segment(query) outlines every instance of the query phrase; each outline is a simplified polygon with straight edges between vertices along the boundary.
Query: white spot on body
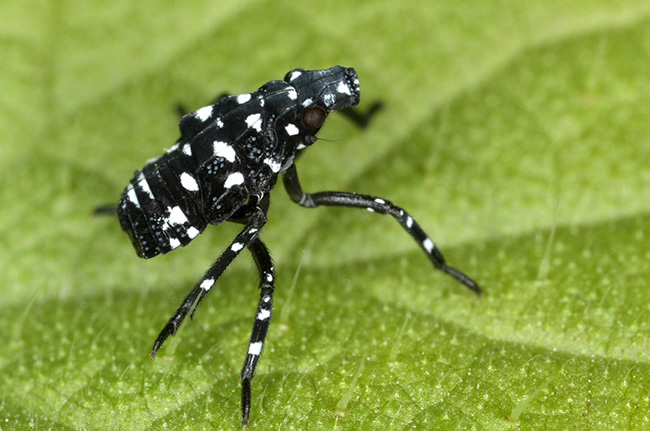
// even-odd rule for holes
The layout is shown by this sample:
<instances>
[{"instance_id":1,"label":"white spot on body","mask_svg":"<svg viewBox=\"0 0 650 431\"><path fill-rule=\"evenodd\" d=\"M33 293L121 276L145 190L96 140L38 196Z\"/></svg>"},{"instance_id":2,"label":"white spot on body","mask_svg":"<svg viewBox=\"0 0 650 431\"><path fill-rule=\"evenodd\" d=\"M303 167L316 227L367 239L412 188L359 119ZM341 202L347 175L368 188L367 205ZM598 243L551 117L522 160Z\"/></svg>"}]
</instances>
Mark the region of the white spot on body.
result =
<instances>
[{"instance_id":1,"label":"white spot on body","mask_svg":"<svg viewBox=\"0 0 650 431\"><path fill-rule=\"evenodd\" d=\"M333 105L335 101L335 98L333 94L329 93L323 96L323 101L326 107L327 106L328 107Z\"/></svg>"},{"instance_id":2,"label":"white spot on body","mask_svg":"<svg viewBox=\"0 0 650 431\"><path fill-rule=\"evenodd\" d=\"M349 95L352 93L346 83L342 82L339 82L336 89L339 93L341 93Z\"/></svg>"},{"instance_id":3,"label":"white spot on body","mask_svg":"<svg viewBox=\"0 0 650 431\"><path fill-rule=\"evenodd\" d=\"M129 186L127 190L127 196L128 200L134 204L137 208L141 208L135 191L132 186Z\"/></svg>"},{"instance_id":4,"label":"white spot on body","mask_svg":"<svg viewBox=\"0 0 650 431\"><path fill-rule=\"evenodd\" d=\"M201 108L194 113L195 117L196 118L203 122L207 121L212 115L213 111L213 107L211 104L210 106L206 106L202 108Z\"/></svg>"},{"instance_id":5,"label":"white spot on body","mask_svg":"<svg viewBox=\"0 0 650 431\"><path fill-rule=\"evenodd\" d=\"M272 159L266 158L263 162L271 168L272 172L276 173L280 171L281 167L281 165L279 162L275 161Z\"/></svg>"},{"instance_id":6,"label":"white spot on body","mask_svg":"<svg viewBox=\"0 0 650 431\"><path fill-rule=\"evenodd\" d=\"M412 217L409 216L406 221L406 224L409 229L413 226L413 221Z\"/></svg>"},{"instance_id":7,"label":"white spot on body","mask_svg":"<svg viewBox=\"0 0 650 431\"><path fill-rule=\"evenodd\" d=\"M269 318L271 314L270 310L264 309L260 310L260 311L257 316L257 320L266 320Z\"/></svg>"},{"instance_id":8,"label":"white spot on body","mask_svg":"<svg viewBox=\"0 0 650 431\"><path fill-rule=\"evenodd\" d=\"M300 143L296 148L297 150L301 150L307 147L302 143Z\"/></svg>"},{"instance_id":9,"label":"white spot on body","mask_svg":"<svg viewBox=\"0 0 650 431\"><path fill-rule=\"evenodd\" d=\"M191 146L190 144L185 144L182 149L182 151L185 155L190 156L192 155Z\"/></svg>"},{"instance_id":10,"label":"white spot on body","mask_svg":"<svg viewBox=\"0 0 650 431\"><path fill-rule=\"evenodd\" d=\"M237 252L241 250L243 248L243 244L238 242L237 242L233 244L232 243L231 249L233 252Z\"/></svg>"},{"instance_id":11,"label":"white spot on body","mask_svg":"<svg viewBox=\"0 0 650 431\"><path fill-rule=\"evenodd\" d=\"M179 240L175 238L170 238L169 241L170 247L173 249L178 248L181 244Z\"/></svg>"},{"instance_id":12,"label":"white spot on body","mask_svg":"<svg viewBox=\"0 0 650 431\"><path fill-rule=\"evenodd\" d=\"M249 128L253 128L255 130L259 132L261 131L261 114L257 113L256 114L252 114L247 117L245 121Z\"/></svg>"},{"instance_id":13,"label":"white spot on body","mask_svg":"<svg viewBox=\"0 0 650 431\"><path fill-rule=\"evenodd\" d=\"M249 94L241 94L236 97L237 102L240 104L246 103L247 102L251 100L251 95Z\"/></svg>"},{"instance_id":14,"label":"white spot on body","mask_svg":"<svg viewBox=\"0 0 650 431\"><path fill-rule=\"evenodd\" d=\"M224 184L224 188L229 189L234 186L242 184L244 182L244 178L242 174L240 172L236 172L229 175Z\"/></svg>"},{"instance_id":15,"label":"white spot on body","mask_svg":"<svg viewBox=\"0 0 650 431\"><path fill-rule=\"evenodd\" d=\"M178 149L179 148L179 144L177 143L170 148L165 151L168 153L170 153Z\"/></svg>"},{"instance_id":16,"label":"white spot on body","mask_svg":"<svg viewBox=\"0 0 650 431\"><path fill-rule=\"evenodd\" d=\"M234 162L236 155L234 148L226 142L222 141L213 141L213 150L214 156L218 157L222 157L229 161L230 163Z\"/></svg>"},{"instance_id":17,"label":"white spot on body","mask_svg":"<svg viewBox=\"0 0 650 431\"><path fill-rule=\"evenodd\" d=\"M430 253L431 253L434 247L434 245L433 241L429 238L428 238L424 240L422 244L425 249Z\"/></svg>"},{"instance_id":18,"label":"white spot on body","mask_svg":"<svg viewBox=\"0 0 650 431\"><path fill-rule=\"evenodd\" d=\"M179 206L172 207L174 208L168 207L167 209L169 213L168 219L169 225L178 225L183 224L188 222L187 218Z\"/></svg>"},{"instance_id":19,"label":"white spot on body","mask_svg":"<svg viewBox=\"0 0 650 431\"><path fill-rule=\"evenodd\" d=\"M299 132L299 130L294 124L290 123L284 128L289 136L293 136L298 134Z\"/></svg>"},{"instance_id":20,"label":"white spot on body","mask_svg":"<svg viewBox=\"0 0 650 431\"><path fill-rule=\"evenodd\" d=\"M188 235L190 239L192 239L199 235L199 230L192 226L190 226L187 230L187 235Z\"/></svg>"},{"instance_id":21,"label":"white spot on body","mask_svg":"<svg viewBox=\"0 0 650 431\"><path fill-rule=\"evenodd\" d=\"M148 194L151 199L154 199L154 197L147 181L142 173L141 172L138 178L138 185L144 192Z\"/></svg>"},{"instance_id":22,"label":"white spot on body","mask_svg":"<svg viewBox=\"0 0 650 431\"><path fill-rule=\"evenodd\" d=\"M287 96L292 100L296 100L297 98L297 93L293 88L288 90Z\"/></svg>"},{"instance_id":23,"label":"white spot on body","mask_svg":"<svg viewBox=\"0 0 650 431\"><path fill-rule=\"evenodd\" d=\"M251 343L249 346L248 354L256 356L259 356L261 352L263 344L262 342L254 342L256 343Z\"/></svg>"},{"instance_id":24,"label":"white spot on body","mask_svg":"<svg viewBox=\"0 0 650 431\"><path fill-rule=\"evenodd\" d=\"M215 280L211 278L207 279L206 279L200 284L200 288L206 291L209 291L214 284L215 282Z\"/></svg>"},{"instance_id":25,"label":"white spot on body","mask_svg":"<svg viewBox=\"0 0 650 431\"><path fill-rule=\"evenodd\" d=\"M222 128L223 126L224 125L222 120L220 119L222 118L217 118L215 123L217 128Z\"/></svg>"},{"instance_id":26,"label":"white spot on body","mask_svg":"<svg viewBox=\"0 0 650 431\"><path fill-rule=\"evenodd\" d=\"M311 105L313 101L311 98L309 98L302 102L303 107L307 107Z\"/></svg>"},{"instance_id":27,"label":"white spot on body","mask_svg":"<svg viewBox=\"0 0 650 431\"><path fill-rule=\"evenodd\" d=\"M198 184L194 178L189 173L185 172L181 174L180 179L182 185L186 190L191 191L198 191L199 189Z\"/></svg>"},{"instance_id":28,"label":"white spot on body","mask_svg":"<svg viewBox=\"0 0 650 431\"><path fill-rule=\"evenodd\" d=\"M291 81L299 77L302 73L301 71L293 71L290 76L289 79L289 81Z\"/></svg>"}]
</instances>

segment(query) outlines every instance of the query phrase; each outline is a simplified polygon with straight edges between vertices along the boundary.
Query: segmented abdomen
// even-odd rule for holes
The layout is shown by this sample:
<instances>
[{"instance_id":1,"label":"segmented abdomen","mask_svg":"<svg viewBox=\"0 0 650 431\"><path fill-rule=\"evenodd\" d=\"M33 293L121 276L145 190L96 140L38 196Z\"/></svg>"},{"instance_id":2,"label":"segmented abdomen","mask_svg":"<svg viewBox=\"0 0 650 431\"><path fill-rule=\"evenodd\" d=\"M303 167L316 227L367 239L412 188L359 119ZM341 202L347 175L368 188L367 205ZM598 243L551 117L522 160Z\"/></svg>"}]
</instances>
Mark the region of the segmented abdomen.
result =
<instances>
[{"instance_id":1,"label":"segmented abdomen","mask_svg":"<svg viewBox=\"0 0 650 431\"><path fill-rule=\"evenodd\" d=\"M167 253L182 245L187 245L191 240L204 231L208 223L203 216L203 204L201 200L200 182L195 176L196 167L189 149L189 143L180 148L177 146L161 157L148 163L142 170L136 172L122 195L118 207L118 214L122 228L128 233L137 252L140 257L148 258Z\"/></svg>"}]
</instances>

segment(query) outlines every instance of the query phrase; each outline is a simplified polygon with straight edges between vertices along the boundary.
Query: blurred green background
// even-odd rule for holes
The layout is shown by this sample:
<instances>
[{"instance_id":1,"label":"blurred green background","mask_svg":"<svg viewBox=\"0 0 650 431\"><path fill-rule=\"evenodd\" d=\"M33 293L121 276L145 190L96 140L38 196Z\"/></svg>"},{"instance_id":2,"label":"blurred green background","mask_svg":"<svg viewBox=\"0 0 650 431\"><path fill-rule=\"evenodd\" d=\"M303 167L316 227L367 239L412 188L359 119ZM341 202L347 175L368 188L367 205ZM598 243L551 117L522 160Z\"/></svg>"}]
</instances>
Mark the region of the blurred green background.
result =
<instances>
[{"instance_id":1,"label":"blurred green background","mask_svg":"<svg viewBox=\"0 0 650 431\"><path fill-rule=\"evenodd\" d=\"M282 190L273 193L269 222L262 235L275 257L278 279L273 323L253 387L252 428L330 430L419 429L647 429L650 425L650 386L649 199L650 5L645 1L437 1L290 2L285 0L228 2L0 2L0 243L0 429L73 430L134 429L239 429L239 376L258 297L254 266L244 255L226 272L196 314L152 361L147 357L157 334L186 293L239 230L237 226L212 227L185 249L148 261L138 259L116 220L90 216L95 206L117 201L132 172L173 144L178 135L176 103L195 110L223 92L248 92L296 67L325 68L337 64L356 68L362 85L362 110L379 99L385 106L367 130L358 130L340 116L332 115L314 147L297 163L305 191L346 190L379 195L407 208L441 248L451 264L467 272L485 288L481 299L433 269L417 246L393 220L355 209L303 209L291 203Z\"/></svg>"}]
</instances>

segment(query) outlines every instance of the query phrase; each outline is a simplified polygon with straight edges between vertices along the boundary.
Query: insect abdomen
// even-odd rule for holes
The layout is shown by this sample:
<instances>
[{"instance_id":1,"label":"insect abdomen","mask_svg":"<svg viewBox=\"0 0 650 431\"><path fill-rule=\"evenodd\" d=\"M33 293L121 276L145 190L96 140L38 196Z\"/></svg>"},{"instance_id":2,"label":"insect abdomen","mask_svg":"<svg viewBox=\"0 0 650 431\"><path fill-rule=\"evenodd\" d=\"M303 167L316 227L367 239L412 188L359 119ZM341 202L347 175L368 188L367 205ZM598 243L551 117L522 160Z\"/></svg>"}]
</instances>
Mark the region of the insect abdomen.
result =
<instances>
[{"instance_id":1,"label":"insect abdomen","mask_svg":"<svg viewBox=\"0 0 650 431\"><path fill-rule=\"evenodd\" d=\"M202 215L203 213L199 181L195 176L191 157L185 157L181 149L176 149L149 163L141 170L136 172L123 194L118 205L118 214L122 228L128 233L139 257L149 258L167 253L181 246L185 246L205 229L207 222Z\"/></svg>"}]
</instances>

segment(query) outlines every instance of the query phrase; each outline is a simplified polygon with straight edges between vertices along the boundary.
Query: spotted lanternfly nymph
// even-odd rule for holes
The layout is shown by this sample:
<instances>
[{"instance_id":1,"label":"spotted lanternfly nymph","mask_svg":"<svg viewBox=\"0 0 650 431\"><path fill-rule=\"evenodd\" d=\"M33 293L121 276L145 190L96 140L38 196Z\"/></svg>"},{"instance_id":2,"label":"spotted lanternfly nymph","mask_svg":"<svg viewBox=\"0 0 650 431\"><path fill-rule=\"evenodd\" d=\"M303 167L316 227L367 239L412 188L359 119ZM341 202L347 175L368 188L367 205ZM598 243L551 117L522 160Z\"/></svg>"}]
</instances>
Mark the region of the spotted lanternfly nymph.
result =
<instances>
[{"instance_id":1,"label":"spotted lanternfly nymph","mask_svg":"<svg viewBox=\"0 0 650 431\"><path fill-rule=\"evenodd\" d=\"M181 136L173 147L135 173L119 201L117 212L121 226L128 233L139 257L150 258L188 244L210 224L217 225L227 221L241 224L245 226L191 291L162 330L154 344L151 356L155 356L169 335L174 335L186 316L191 316L225 270L244 248L248 248L253 257L259 273L261 294L248 349L241 374L242 390L242 419L244 425L248 423L251 407L251 381L263 348L271 317L274 288L274 269L268 250L258 235L266 223L270 191L281 174L286 191L292 200L303 207L334 206L354 207L393 216L415 240L436 268L450 275L475 292L480 293L478 285L463 273L447 265L443 256L434 243L406 211L384 199L356 193L328 191L310 194L302 191L294 161L307 148L317 141L316 135L330 112L358 105L360 98L359 80L354 69L336 66L325 70L296 69L288 73L283 81L270 81L253 93L229 96L185 116L180 121Z\"/></svg>"}]
</instances>

